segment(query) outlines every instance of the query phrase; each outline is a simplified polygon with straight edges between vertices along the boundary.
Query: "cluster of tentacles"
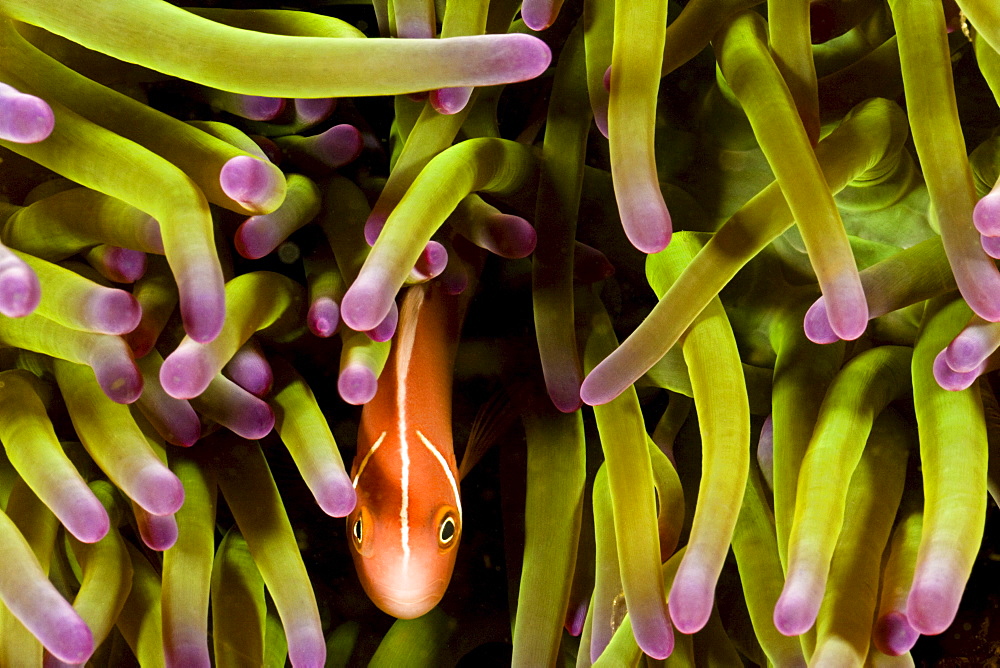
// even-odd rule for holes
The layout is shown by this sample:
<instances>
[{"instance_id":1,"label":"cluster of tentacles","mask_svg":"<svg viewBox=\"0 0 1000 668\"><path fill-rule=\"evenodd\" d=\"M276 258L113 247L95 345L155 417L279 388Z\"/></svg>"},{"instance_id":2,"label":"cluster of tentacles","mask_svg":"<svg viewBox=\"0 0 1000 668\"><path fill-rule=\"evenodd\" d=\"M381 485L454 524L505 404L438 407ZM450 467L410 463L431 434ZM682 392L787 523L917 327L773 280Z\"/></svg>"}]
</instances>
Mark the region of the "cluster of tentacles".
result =
<instances>
[{"instance_id":1,"label":"cluster of tentacles","mask_svg":"<svg viewBox=\"0 0 1000 668\"><path fill-rule=\"evenodd\" d=\"M508 644L515 665L807 665L914 665L909 653L921 635L940 635L953 621L982 542L988 497L1000 495L1000 411L990 377L1000 362L1000 111L1000 11L991 0L492 0L387 0L302 3L301 9L250 9L236 1L185 9L161 0L0 0L0 454L0 665L207 665L446 665L481 647ZM399 291L430 279L451 292L478 289L456 370L456 442L465 436L483 388L506 388L473 426L464 474L483 454L479 444L506 432L489 459L499 466L510 600L489 632L469 564L492 571L487 534L471 511L455 593L423 618L389 623L357 594L331 591L350 578L342 518L355 507L355 491L345 465L358 406L373 397L395 332ZM517 412L523 428L509 429L501 416Z\"/></svg>"}]
</instances>

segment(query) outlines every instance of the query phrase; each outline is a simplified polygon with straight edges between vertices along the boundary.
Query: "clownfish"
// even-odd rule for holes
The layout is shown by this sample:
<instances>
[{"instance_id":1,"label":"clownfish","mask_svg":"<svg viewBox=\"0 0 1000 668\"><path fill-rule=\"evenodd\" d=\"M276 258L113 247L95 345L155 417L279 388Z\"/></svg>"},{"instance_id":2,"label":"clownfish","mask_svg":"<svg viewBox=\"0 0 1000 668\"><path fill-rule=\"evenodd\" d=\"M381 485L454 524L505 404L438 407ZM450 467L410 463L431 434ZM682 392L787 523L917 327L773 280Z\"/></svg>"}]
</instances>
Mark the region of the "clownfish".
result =
<instances>
[{"instance_id":1,"label":"clownfish","mask_svg":"<svg viewBox=\"0 0 1000 668\"><path fill-rule=\"evenodd\" d=\"M463 526L460 480L453 448L451 419L452 374L465 302L464 297L448 295L436 284L427 283L411 287L402 300L396 336L374 398L362 407L357 450L350 474L357 494L357 505L347 519L348 536L358 576L367 595L383 611L402 620L418 617L431 610L442 598L452 575Z\"/></svg>"}]
</instances>

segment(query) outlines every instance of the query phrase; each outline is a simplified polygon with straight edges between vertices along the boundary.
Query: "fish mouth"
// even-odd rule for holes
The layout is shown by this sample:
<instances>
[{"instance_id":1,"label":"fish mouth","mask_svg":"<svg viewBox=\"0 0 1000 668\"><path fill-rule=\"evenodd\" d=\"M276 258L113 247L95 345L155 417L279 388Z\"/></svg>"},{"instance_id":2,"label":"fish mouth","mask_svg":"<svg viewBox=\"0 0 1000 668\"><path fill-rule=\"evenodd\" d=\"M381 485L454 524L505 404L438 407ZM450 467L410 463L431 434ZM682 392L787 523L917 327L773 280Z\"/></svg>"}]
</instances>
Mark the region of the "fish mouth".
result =
<instances>
[{"instance_id":1,"label":"fish mouth","mask_svg":"<svg viewBox=\"0 0 1000 668\"><path fill-rule=\"evenodd\" d=\"M436 580L428 586L410 590L390 588L383 588L380 592L376 603L380 609L389 614L400 619L411 619L422 616L434 608L443 596L447 584L442 580Z\"/></svg>"}]
</instances>

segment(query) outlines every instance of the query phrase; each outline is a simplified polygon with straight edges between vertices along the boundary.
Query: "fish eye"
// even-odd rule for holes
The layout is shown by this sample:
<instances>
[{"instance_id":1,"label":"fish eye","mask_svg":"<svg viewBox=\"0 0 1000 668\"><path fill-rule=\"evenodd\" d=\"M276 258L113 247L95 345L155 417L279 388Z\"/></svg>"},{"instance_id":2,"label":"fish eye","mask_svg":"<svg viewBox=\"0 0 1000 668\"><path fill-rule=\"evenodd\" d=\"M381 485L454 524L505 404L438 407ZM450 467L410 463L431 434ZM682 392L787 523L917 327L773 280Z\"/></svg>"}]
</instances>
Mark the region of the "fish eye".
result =
<instances>
[{"instance_id":1,"label":"fish eye","mask_svg":"<svg viewBox=\"0 0 1000 668\"><path fill-rule=\"evenodd\" d=\"M378 541L378 526L368 508L363 505L347 518L346 528L348 533L348 541L359 556L366 558L371 558L375 551Z\"/></svg>"},{"instance_id":2,"label":"fish eye","mask_svg":"<svg viewBox=\"0 0 1000 668\"><path fill-rule=\"evenodd\" d=\"M451 544L454 540L457 534L457 527L454 517L449 514L442 521L439 527L439 544L441 547L445 547Z\"/></svg>"},{"instance_id":3,"label":"fish eye","mask_svg":"<svg viewBox=\"0 0 1000 668\"><path fill-rule=\"evenodd\" d=\"M359 515L353 526L352 531L354 539L359 546L363 542L363 526L362 517Z\"/></svg>"}]
</instances>

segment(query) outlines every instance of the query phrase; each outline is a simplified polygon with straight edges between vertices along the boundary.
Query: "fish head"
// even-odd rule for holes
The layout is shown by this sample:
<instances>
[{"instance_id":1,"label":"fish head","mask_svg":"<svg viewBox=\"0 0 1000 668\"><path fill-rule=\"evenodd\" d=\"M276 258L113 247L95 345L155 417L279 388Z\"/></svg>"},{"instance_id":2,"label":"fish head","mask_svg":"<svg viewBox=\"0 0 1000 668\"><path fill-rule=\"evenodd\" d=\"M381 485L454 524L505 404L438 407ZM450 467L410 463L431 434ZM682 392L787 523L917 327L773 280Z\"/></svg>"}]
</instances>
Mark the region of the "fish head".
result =
<instances>
[{"instance_id":1,"label":"fish head","mask_svg":"<svg viewBox=\"0 0 1000 668\"><path fill-rule=\"evenodd\" d=\"M414 436L419 447L397 447L387 439L369 459L355 479L358 500L355 509L346 520L352 555L360 581L369 598L384 612L401 619L419 617L432 609L442 598L451 578L462 531L462 516L454 466L449 466L421 443L419 431Z\"/></svg>"}]
</instances>

